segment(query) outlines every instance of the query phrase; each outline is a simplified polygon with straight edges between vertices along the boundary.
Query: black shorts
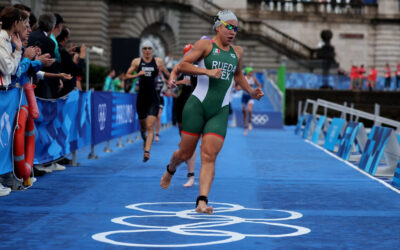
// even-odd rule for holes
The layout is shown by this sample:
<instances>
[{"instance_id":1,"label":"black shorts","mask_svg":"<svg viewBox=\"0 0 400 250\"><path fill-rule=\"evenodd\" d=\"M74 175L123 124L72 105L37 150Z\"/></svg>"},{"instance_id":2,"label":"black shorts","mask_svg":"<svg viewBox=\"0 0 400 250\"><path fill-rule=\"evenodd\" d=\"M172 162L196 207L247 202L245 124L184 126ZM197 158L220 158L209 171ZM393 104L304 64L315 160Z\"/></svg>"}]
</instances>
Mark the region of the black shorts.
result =
<instances>
[{"instance_id":1,"label":"black shorts","mask_svg":"<svg viewBox=\"0 0 400 250\"><path fill-rule=\"evenodd\" d=\"M164 97L162 96L160 96L159 103L159 108L162 109L164 108Z\"/></svg>"},{"instance_id":2,"label":"black shorts","mask_svg":"<svg viewBox=\"0 0 400 250\"><path fill-rule=\"evenodd\" d=\"M138 98L136 104L137 111L139 120L141 120L147 118L147 116L153 116L157 117L158 116L160 103L158 99L151 100L147 100L140 98Z\"/></svg>"}]
</instances>

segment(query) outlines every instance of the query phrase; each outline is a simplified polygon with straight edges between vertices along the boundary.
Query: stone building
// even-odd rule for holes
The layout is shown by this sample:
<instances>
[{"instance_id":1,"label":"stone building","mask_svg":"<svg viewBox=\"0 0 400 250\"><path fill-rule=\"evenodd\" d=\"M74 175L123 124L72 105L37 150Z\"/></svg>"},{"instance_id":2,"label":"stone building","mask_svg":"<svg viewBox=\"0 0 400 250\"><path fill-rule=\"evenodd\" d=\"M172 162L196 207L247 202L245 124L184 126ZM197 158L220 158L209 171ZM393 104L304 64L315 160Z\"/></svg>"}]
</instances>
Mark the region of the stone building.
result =
<instances>
[{"instance_id":1,"label":"stone building","mask_svg":"<svg viewBox=\"0 0 400 250\"><path fill-rule=\"evenodd\" d=\"M377 65L380 72L386 62L393 65L400 60L400 13L398 0L379 0L377 4L354 6L348 0L341 6L339 1L304 1L222 0L205 1L193 0L88 0L32 0L12 1L0 0L0 5L21 2L31 7L36 15L46 12L56 12L61 14L72 31L71 40L76 43L84 43L104 48L105 54L101 57L94 54L91 61L101 66L109 66L111 61L111 38L138 38L149 37L153 39L161 56L168 53L179 55L184 45L197 40L203 35L212 36L212 18L220 8L230 8L238 15L240 29L236 44L243 46L245 51L244 64L253 66L256 70L275 69L279 66L283 58L287 58L288 71L308 71L317 65L313 59L315 49L321 46L320 32L326 28L333 32L332 44L335 48L336 58L341 68L348 70L351 64Z\"/></svg>"}]
</instances>

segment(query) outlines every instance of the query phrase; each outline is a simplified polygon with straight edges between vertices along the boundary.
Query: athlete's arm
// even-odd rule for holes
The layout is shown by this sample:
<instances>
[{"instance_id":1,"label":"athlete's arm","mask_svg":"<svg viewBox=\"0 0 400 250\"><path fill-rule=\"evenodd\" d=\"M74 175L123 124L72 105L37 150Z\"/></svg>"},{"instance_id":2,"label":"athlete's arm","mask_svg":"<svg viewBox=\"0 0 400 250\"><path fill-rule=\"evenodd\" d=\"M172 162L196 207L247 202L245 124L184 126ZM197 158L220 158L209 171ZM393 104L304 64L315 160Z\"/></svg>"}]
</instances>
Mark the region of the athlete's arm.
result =
<instances>
[{"instance_id":1,"label":"athlete's arm","mask_svg":"<svg viewBox=\"0 0 400 250\"><path fill-rule=\"evenodd\" d=\"M157 66L161 72L165 74L168 77L170 77L170 73L166 68L162 59L161 58L157 58L157 56L155 59Z\"/></svg>"},{"instance_id":2,"label":"athlete's arm","mask_svg":"<svg viewBox=\"0 0 400 250\"><path fill-rule=\"evenodd\" d=\"M144 72L143 70L136 74L133 74L134 71L137 71L140 62L140 58L135 58L132 62L130 67L127 72L125 76L126 79L133 79L141 76L145 74L145 70Z\"/></svg>"},{"instance_id":3,"label":"athlete's arm","mask_svg":"<svg viewBox=\"0 0 400 250\"><path fill-rule=\"evenodd\" d=\"M209 54L212 49L212 43L208 40L198 40L194 45L190 53L186 54L178 65L178 72L188 75L206 75L210 77L219 79L222 74L222 69L208 69L197 67L192 63L199 61L204 58Z\"/></svg>"},{"instance_id":4,"label":"athlete's arm","mask_svg":"<svg viewBox=\"0 0 400 250\"><path fill-rule=\"evenodd\" d=\"M261 88L252 89L245 78L241 70L242 66L242 61L243 49L239 46L233 46L238 58L238 64L234 75L234 79L239 86L244 90L249 93L252 97L258 100L263 96L264 96L264 94L261 89Z\"/></svg>"},{"instance_id":5,"label":"athlete's arm","mask_svg":"<svg viewBox=\"0 0 400 250\"><path fill-rule=\"evenodd\" d=\"M255 76L253 76L253 78L255 82L258 86L260 88L262 88L262 86L260 82L259 82Z\"/></svg>"}]
</instances>

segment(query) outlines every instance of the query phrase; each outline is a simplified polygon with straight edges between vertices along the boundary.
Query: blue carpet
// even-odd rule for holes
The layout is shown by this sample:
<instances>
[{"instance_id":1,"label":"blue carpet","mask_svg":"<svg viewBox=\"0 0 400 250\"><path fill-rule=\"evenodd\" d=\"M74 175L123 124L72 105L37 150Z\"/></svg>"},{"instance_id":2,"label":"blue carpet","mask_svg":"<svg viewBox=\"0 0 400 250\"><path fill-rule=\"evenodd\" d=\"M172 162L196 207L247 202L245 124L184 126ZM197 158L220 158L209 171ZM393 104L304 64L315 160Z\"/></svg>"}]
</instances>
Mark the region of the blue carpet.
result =
<instances>
[{"instance_id":1,"label":"blue carpet","mask_svg":"<svg viewBox=\"0 0 400 250\"><path fill-rule=\"evenodd\" d=\"M198 184L192 188L183 188L182 184L186 181L186 165L182 165L178 170L169 189L165 191L159 187L159 180L172 153L176 149L179 139L176 127L162 132L160 142L154 144L149 162L142 164L142 145L140 141L120 149L114 148L114 153L103 153L104 144L96 146L96 152L101 158L94 160L87 160L88 147L78 153L79 167L68 167L66 171L52 173L39 178L33 187L25 191L16 191L5 197L0 197L0 249L126 249L130 246L148 247L185 246L191 249L259 249L400 249L400 195L375 180L371 179L294 135L292 129L278 130L253 130L245 137L241 128L229 128L225 144L217 160L215 180L209 198L216 211L213 216L193 214L194 202L198 192ZM196 181L198 176L200 163L198 154L196 170Z\"/></svg>"}]
</instances>

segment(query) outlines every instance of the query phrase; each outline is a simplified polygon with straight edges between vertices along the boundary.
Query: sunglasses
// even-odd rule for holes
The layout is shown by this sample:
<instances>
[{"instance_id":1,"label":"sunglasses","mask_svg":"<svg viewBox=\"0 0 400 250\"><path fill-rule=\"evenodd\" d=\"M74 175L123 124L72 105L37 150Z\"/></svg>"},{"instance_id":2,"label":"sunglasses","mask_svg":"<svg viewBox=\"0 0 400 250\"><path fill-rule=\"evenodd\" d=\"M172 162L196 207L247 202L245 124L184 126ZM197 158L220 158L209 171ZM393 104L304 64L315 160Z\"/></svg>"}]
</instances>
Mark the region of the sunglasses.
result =
<instances>
[{"instance_id":1,"label":"sunglasses","mask_svg":"<svg viewBox=\"0 0 400 250\"><path fill-rule=\"evenodd\" d=\"M152 48L150 47L144 47L141 49L146 50L152 50Z\"/></svg>"},{"instance_id":2,"label":"sunglasses","mask_svg":"<svg viewBox=\"0 0 400 250\"><path fill-rule=\"evenodd\" d=\"M237 33L239 29L238 28L238 27L231 24L229 24L225 22L220 19L217 19L229 30L235 30L233 31Z\"/></svg>"}]
</instances>

